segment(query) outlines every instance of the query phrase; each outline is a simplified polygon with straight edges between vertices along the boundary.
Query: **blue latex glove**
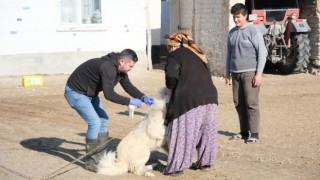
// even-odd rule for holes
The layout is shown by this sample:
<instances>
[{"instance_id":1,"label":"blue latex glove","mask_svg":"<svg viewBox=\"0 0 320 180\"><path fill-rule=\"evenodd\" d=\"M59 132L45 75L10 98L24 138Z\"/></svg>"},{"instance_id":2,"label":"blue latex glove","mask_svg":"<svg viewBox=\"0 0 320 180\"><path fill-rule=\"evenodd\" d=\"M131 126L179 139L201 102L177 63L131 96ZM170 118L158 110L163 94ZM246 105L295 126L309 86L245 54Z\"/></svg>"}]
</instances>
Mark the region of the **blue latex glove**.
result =
<instances>
[{"instance_id":1,"label":"blue latex glove","mask_svg":"<svg viewBox=\"0 0 320 180\"><path fill-rule=\"evenodd\" d=\"M143 102L147 104L149 106L153 104L154 102L154 98L150 96L144 96L143 98Z\"/></svg>"},{"instance_id":2,"label":"blue latex glove","mask_svg":"<svg viewBox=\"0 0 320 180\"><path fill-rule=\"evenodd\" d=\"M139 99L135 98L131 98L130 101L130 105L133 105L139 108L142 106L142 101Z\"/></svg>"}]
</instances>

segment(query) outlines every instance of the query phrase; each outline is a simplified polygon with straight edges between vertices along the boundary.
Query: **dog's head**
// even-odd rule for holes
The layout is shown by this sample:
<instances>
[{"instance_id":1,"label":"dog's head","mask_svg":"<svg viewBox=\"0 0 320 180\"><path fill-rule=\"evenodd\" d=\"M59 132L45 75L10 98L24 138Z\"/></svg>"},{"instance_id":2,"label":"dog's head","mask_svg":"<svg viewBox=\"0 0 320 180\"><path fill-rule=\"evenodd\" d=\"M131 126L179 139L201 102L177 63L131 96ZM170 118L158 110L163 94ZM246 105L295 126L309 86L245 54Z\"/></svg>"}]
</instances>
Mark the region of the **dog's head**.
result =
<instances>
[{"instance_id":1,"label":"dog's head","mask_svg":"<svg viewBox=\"0 0 320 180\"><path fill-rule=\"evenodd\" d=\"M168 88L164 87L160 89L159 90L158 92L160 96L160 99L155 98L154 101L154 103L150 106L149 115L150 116L154 116L152 115L158 114L158 116L160 116L159 114L161 114L162 119L164 119L167 111L167 107L166 106L170 99L170 96L167 95L167 89Z\"/></svg>"},{"instance_id":2,"label":"dog's head","mask_svg":"<svg viewBox=\"0 0 320 180\"><path fill-rule=\"evenodd\" d=\"M152 104L150 108L152 108L149 110L153 111L151 110L159 110L163 112L164 113L166 113L166 101L163 99L155 99L153 104Z\"/></svg>"}]
</instances>

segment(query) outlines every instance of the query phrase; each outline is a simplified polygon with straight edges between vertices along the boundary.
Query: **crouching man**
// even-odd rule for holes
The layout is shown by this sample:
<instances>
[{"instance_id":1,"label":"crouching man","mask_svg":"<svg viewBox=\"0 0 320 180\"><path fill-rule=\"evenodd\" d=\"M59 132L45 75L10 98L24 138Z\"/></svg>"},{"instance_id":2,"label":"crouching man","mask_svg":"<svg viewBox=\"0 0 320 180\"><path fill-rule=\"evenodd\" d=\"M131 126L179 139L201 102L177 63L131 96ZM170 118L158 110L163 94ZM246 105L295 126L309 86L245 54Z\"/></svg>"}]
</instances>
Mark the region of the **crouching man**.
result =
<instances>
[{"instance_id":1,"label":"crouching man","mask_svg":"<svg viewBox=\"0 0 320 180\"><path fill-rule=\"evenodd\" d=\"M67 81L64 94L66 99L72 108L75 109L82 118L87 123L86 142L86 153L90 152L100 146L106 144L108 137L108 124L109 118L103 107L98 95L100 91L103 91L105 98L115 103L125 105L133 105L139 108L141 107L143 102L149 105L153 104L153 97L147 96L136 88L130 81L127 73L133 68L138 59L136 53L130 49L126 49L119 53L110 53L100 58L91 59L78 66L70 76ZM102 151L95 153L87 158L85 164L85 169L96 172L99 160L106 151L105 147L102 147ZM114 91L114 88L119 82L122 87L132 98L125 97L118 94Z\"/></svg>"}]
</instances>

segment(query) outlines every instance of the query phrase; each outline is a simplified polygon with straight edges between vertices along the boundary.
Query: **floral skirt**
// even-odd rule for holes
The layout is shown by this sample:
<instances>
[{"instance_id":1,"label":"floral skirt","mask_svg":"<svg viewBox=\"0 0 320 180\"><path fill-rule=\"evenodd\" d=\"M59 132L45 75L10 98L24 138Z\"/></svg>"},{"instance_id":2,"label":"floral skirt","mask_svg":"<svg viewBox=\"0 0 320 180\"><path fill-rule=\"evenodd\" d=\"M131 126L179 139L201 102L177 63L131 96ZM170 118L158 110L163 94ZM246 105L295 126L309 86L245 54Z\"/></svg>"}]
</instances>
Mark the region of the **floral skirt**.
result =
<instances>
[{"instance_id":1,"label":"floral skirt","mask_svg":"<svg viewBox=\"0 0 320 180\"><path fill-rule=\"evenodd\" d=\"M168 124L168 133L167 140L169 152L168 157L166 170L170 173L178 171L182 171L189 168L192 164L193 156L197 150L198 155L198 159L197 163L201 166L210 165L210 166L214 165L215 158L217 153L218 119L218 106L215 104L209 104L207 105L203 105L196 108L192 109L174 120Z\"/></svg>"}]
</instances>

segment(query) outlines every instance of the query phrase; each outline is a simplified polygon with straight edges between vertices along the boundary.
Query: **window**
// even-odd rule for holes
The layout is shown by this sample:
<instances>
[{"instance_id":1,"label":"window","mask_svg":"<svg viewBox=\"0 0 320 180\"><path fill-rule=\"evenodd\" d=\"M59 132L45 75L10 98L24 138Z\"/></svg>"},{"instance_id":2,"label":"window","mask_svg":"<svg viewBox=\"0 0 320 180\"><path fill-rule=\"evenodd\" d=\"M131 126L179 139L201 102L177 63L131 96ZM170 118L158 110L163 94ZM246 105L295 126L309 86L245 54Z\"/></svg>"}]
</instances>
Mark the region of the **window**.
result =
<instances>
[{"instance_id":1,"label":"window","mask_svg":"<svg viewBox=\"0 0 320 180\"><path fill-rule=\"evenodd\" d=\"M61 0L61 24L66 25L72 25L91 24L100 24L102 23L101 12L101 0Z\"/></svg>"}]
</instances>

